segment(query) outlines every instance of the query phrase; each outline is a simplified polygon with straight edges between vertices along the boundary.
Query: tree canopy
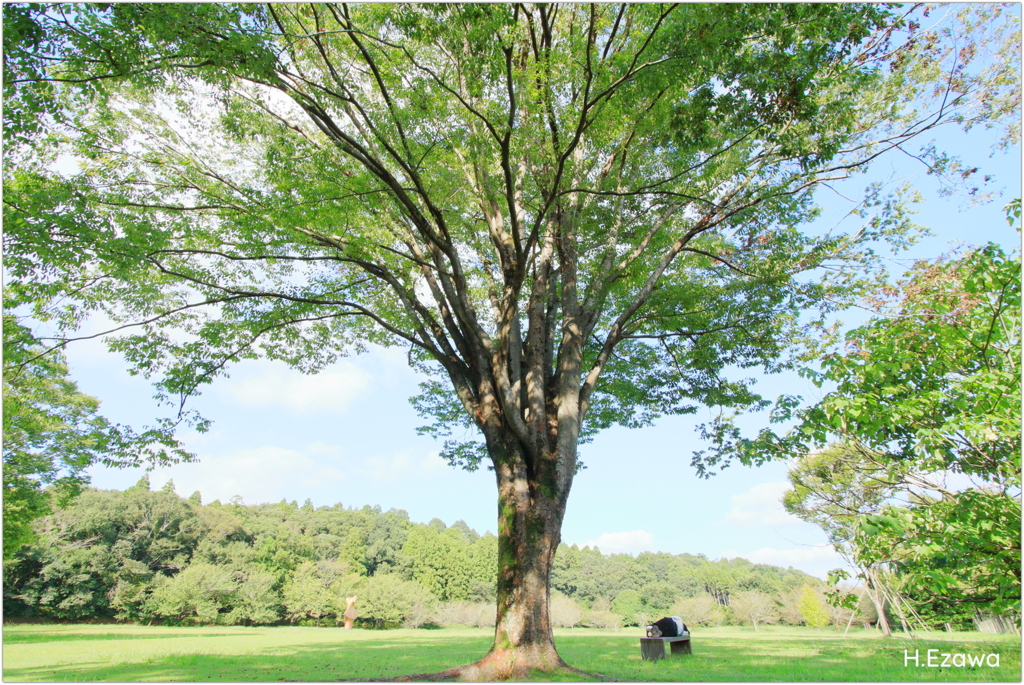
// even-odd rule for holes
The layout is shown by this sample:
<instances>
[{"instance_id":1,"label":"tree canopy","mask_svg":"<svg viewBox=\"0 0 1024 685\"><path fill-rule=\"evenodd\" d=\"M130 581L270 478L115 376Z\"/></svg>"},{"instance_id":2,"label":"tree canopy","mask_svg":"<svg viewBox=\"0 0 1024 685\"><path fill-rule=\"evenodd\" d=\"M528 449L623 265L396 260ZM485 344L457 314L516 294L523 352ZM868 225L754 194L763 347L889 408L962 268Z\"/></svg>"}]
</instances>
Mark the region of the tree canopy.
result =
<instances>
[{"instance_id":1,"label":"tree canopy","mask_svg":"<svg viewBox=\"0 0 1024 685\"><path fill-rule=\"evenodd\" d=\"M877 275L876 241L903 246L913 231L902 198L869 189L864 226L850 233L803 231L816 212L813 190L856 173L885 152L911 150L935 171L972 178L925 139L936 126L1011 122L1019 102L1013 18L987 7L923 25L915 13L873 4L309 5L11 5L5 5L5 113L14 143L5 172L5 248L19 303L70 331L88 312L100 312L118 327L110 343L186 417L185 401L237 360L267 355L309 372L367 343L408 346L410 362L435 375L417 401L450 462L473 469L485 459L496 472L499 498L498 626L492 654L465 678L563 666L553 647L547 605L548 579L577 462L577 442L609 424L643 425L659 415L694 412L698 406L757 406L762 400L728 369L780 369L804 325L845 304ZM77 159L79 173L57 173L55 164Z\"/></svg>"}]
</instances>

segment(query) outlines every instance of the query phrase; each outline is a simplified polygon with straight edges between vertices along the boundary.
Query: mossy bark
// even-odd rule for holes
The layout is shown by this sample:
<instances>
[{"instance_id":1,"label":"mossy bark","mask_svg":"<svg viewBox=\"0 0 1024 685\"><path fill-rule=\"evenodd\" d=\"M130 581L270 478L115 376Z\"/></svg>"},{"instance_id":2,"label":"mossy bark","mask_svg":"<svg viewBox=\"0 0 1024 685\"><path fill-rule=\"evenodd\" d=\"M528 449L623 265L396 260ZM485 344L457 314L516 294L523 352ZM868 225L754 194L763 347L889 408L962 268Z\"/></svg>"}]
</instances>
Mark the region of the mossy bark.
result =
<instances>
[{"instance_id":1,"label":"mossy bark","mask_svg":"<svg viewBox=\"0 0 1024 685\"><path fill-rule=\"evenodd\" d=\"M589 677L594 676L568 666L560 657L555 646L549 612L550 574L558 544L572 474L566 475L557 454L553 454L541 464L531 464L513 440L504 440L496 450L492 447L498 484L498 548L497 611L494 641L488 653L478 662L436 673L405 676L397 680L460 680L476 682L503 680L529 680L535 671L564 671Z\"/></svg>"},{"instance_id":2,"label":"mossy bark","mask_svg":"<svg viewBox=\"0 0 1024 685\"><path fill-rule=\"evenodd\" d=\"M550 575L557 547L571 479L560 478L559 459L556 453L539 463L532 463L511 438L494 447L498 495L498 530L499 548L497 588L497 613L494 642L489 652L481 661L458 669L460 679L478 681L528 678L531 671L575 670L564 663L555 648L549 611Z\"/></svg>"}]
</instances>

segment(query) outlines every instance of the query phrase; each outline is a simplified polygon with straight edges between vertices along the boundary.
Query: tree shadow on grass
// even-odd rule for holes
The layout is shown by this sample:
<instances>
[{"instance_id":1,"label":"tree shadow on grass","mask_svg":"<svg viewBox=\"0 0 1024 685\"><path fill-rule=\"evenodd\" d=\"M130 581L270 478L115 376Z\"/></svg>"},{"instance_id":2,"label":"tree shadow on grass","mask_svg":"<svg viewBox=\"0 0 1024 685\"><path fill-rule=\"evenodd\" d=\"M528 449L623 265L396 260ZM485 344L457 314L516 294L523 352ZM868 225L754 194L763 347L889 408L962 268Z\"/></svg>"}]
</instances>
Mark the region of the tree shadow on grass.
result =
<instances>
[{"instance_id":1,"label":"tree shadow on grass","mask_svg":"<svg viewBox=\"0 0 1024 685\"><path fill-rule=\"evenodd\" d=\"M939 644L920 639L911 645L884 639L838 641L810 639L768 640L710 637L703 639L695 633L692 655L672 656L653 662L642 661L637 638L560 638L557 643L562 658L577 668L620 680L676 682L823 682L892 682L896 681L981 682L1018 681L1020 671L1020 649L1018 645L1001 644L1001 649L990 649L1001 653L1002 668L946 669L904 667L904 648L919 649L922 655ZM956 645L956 651L980 652L985 650L974 644ZM947 644L942 651L951 651L952 645Z\"/></svg>"},{"instance_id":2,"label":"tree shadow on grass","mask_svg":"<svg viewBox=\"0 0 1024 685\"><path fill-rule=\"evenodd\" d=\"M441 641L415 641L383 638L370 641L365 640L333 644L285 646L236 655L187 653L164 655L129 663L89 662L28 668L4 668L4 681L97 682L149 682L172 681L216 682L256 682L297 681L320 682L387 679L411 673L438 671L478 659L484 655L491 642L490 638L452 638Z\"/></svg>"},{"instance_id":3,"label":"tree shadow on grass","mask_svg":"<svg viewBox=\"0 0 1024 685\"><path fill-rule=\"evenodd\" d=\"M4 680L31 681L156 682L165 681L222 682L259 682L296 681L313 682L390 680L404 675L433 673L475 661L487 652L492 638L447 636L442 639L389 638L384 633L377 639L334 643L272 647L247 654L234 655L185 653L155 657L131 663L94 662L34 668L4 669ZM564 661L599 678L645 681L745 680L737 677L737 664L750 660L750 644L742 640L717 640L696 645L693 656L672 656L657 662L642 662L637 637L604 636L596 637L558 637L557 644ZM776 676L773 680L786 680L785 662L793 660L780 655L762 661L755 670L746 673ZM529 680L588 680L584 677L537 673Z\"/></svg>"},{"instance_id":4,"label":"tree shadow on grass","mask_svg":"<svg viewBox=\"0 0 1024 685\"><path fill-rule=\"evenodd\" d=\"M32 633L5 633L2 640L7 644L24 644L47 643L67 641L84 641L97 640L101 641L114 640L142 640L188 638L233 637L238 633L220 633L210 632L178 633L162 635L158 634L107 633L87 634L79 634L60 632L34 632Z\"/></svg>"}]
</instances>

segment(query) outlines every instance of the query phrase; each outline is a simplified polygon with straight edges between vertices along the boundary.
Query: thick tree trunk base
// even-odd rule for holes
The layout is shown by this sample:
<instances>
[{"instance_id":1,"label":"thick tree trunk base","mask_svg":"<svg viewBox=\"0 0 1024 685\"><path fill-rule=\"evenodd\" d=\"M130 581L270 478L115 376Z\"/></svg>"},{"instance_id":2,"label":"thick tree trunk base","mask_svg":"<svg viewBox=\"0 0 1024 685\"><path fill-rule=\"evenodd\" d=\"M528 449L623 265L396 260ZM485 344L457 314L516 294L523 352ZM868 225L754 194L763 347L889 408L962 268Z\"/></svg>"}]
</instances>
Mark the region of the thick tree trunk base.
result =
<instances>
[{"instance_id":1,"label":"thick tree trunk base","mask_svg":"<svg viewBox=\"0 0 1024 685\"><path fill-rule=\"evenodd\" d=\"M480 661L434 673L415 674L386 679L390 682L451 682L455 681L478 682L513 681L530 681L533 673L541 671L549 674L559 672L581 676L592 679L607 680L603 676L585 672L567 665L552 648L538 646L533 648L524 648L500 650L494 649Z\"/></svg>"}]
</instances>

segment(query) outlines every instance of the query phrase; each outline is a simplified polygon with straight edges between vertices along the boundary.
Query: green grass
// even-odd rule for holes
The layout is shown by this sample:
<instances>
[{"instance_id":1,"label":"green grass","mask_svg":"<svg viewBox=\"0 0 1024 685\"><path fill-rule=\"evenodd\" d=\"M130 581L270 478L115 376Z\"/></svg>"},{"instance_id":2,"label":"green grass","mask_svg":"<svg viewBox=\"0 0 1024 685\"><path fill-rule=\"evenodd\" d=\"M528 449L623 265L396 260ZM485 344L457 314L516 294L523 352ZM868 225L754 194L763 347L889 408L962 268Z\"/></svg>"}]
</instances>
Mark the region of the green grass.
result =
<instances>
[{"instance_id":1,"label":"green grass","mask_svg":"<svg viewBox=\"0 0 1024 685\"><path fill-rule=\"evenodd\" d=\"M60 625L18 624L4 626L3 681L202 681L329 681L377 678L436 671L473 661L487 653L492 632L478 629L372 631L290 627L249 628L237 627L175 628L122 625ZM640 659L638 628L616 632L578 629L556 631L556 641L564 660L579 669L617 679L644 681L861 681L1020 682L1021 652L1019 637L974 633L934 633L913 640L902 637L883 639L868 631L852 630L848 639L829 629L766 627L755 633L751 628L700 628L693 633L693 654L648 663ZM999 667L926 667L929 648L941 664L941 653L999 654ZM921 666L904 666L904 650L918 650ZM536 673L534 680L545 680L544 674Z\"/></svg>"}]
</instances>

